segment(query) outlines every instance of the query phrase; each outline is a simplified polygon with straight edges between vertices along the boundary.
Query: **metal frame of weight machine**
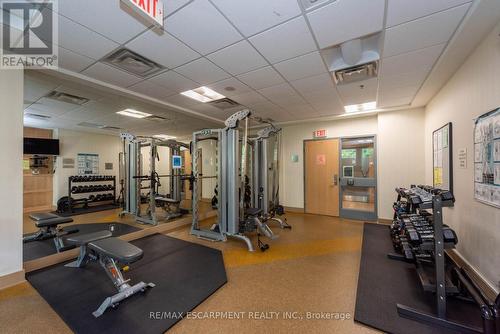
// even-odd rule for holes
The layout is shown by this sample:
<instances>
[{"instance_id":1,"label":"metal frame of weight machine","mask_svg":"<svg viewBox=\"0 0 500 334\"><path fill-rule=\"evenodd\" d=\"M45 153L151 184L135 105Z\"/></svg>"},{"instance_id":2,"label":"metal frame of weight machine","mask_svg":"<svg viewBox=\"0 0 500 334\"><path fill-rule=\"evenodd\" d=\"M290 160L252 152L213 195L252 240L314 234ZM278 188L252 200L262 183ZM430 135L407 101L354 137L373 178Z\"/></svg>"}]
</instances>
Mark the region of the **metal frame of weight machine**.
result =
<instances>
[{"instance_id":1,"label":"metal frame of weight machine","mask_svg":"<svg viewBox=\"0 0 500 334\"><path fill-rule=\"evenodd\" d=\"M248 120L251 114L249 110L245 109L234 114L226 120L224 129L211 129L194 132L191 146L192 158L192 169L194 174L193 191L193 219L191 233L201 238L216 241L226 241L229 236L245 242L250 252L255 250L249 237L242 232L241 224L249 220L253 223L257 230L272 239L276 238L269 227L256 216L247 217L243 199L244 185L244 178L246 174L247 156L246 151L248 147ZM198 182L201 178L198 174L198 158L197 151L199 141L207 137L216 137L218 141L217 177L218 183L218 219L215 227L211 229L204 229L200 227L198 216L198 204L200 200L198 192ZM242 145L240 150L240 134L239 123L245 121L245 129L241 140ZM240 188L242 193L240 198Z\"/></svg>"}]
</instances>

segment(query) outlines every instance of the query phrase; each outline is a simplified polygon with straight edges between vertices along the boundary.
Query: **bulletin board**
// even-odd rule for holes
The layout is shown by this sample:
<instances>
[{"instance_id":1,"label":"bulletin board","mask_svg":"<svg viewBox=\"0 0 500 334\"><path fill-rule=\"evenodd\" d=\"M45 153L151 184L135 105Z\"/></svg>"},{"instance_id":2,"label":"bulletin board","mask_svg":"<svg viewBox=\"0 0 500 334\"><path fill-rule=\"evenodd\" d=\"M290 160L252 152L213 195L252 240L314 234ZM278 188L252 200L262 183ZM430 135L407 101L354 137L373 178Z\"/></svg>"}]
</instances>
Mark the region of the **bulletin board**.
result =
<instances>
[{"instance_id":1,"label":"bulletin board","mask_svg":"<svg viewBox=\"0 0 500 334\"><path fill-rule=\"evenodd\" d=\"M95 174L99 174L99 155L97 154L90 154L80 153L77 155L78 169L78 174L80 175Z\"/></svg>"},{"instance_id":2,"label":"bulletin board","mask_svg":"<svg viewBox=\"0 0 500 334\"><path fill-rule=\"evenodd\" d=\"M452 139L452 123L447 123L447 124L433 132L433 183L434 187L451 191L453 194L453 180Z\"/></svg>"},{"instance_id":3,"label":"bulletin board","mask_svg":"<svg viewBox=\"0 0 500 334\"><path fill-rule=\"evenodd\" d=\"M474 138L474 195L475 199L483 203L500 208L500 108L483 115L475 121Z\"/></svg>"}]
</instances>

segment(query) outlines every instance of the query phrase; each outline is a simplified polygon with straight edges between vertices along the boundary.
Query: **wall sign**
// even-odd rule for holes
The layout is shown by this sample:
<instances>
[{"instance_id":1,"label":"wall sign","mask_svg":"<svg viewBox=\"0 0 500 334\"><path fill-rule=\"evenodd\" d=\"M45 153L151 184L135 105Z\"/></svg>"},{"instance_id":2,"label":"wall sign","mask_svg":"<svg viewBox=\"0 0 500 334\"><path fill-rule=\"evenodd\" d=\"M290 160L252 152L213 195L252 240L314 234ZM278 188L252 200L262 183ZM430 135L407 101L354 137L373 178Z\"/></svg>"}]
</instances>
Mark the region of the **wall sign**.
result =
<instances>
[{"instance_id":1,"label":"wall sign","mask_svg":"<svg viewBox=\"0 0 500 334\"><path fill-rule=\"evenodd\" d=\"M453 192L453 170L452 147L452 123L449 123L433 132L433 183L434 187L448 190Z\"/></svg>"},{"instance_id":2,"label":"wall sign","mask_svg":"<svg viewBox=\"0 0 500 334\"><path fill-rule=\"evenodd\" d=\"M97 154L88 154L80 153L77 155L78 167L78 175L95 174L99 174L99 155Z\"/></svg>"},{"instance_id":3,"label":"wall sign","mask_svg":"<svg viewBox=\"0 0 500 334\"><path fill-rule=\"evenodd\" d=\"M182 158L183 157L174 155L173 157L172 155L172 169L181 169L182 167Z\"/></svg>"},{"instance_id":4,"label":"wall sign","mask_svg":"<svg viewBox=\"0 0 500 334\"><path fill-rule=\"evenodd\" d=\"M459 168L464 169L468 168L467 167L467 149L465 148L463 148L458 150L458 154Z\"/></svg>"},{"instance_id":5,"label":"wall sign","mask_svg":"<svg viewBox=\"0 0 500 334\"><path fill-rule=\"evenodd\" d=\"M316 164L319 165L326 165L326 155L324 154L320 154L316 156Z\"/></svg>"},{"instance_id":6,"label":"wall sign","mask_svg":"<svg viewBox=\"0 0 500 334\"><path fill-rule=\"evenodd\" d=\"M327 136L327 130L325 129L319 129L321 130L317 130L313 132L313 138L326 138Z\"/></svg>"},{"instance_id":7,"label":"wall sign","mask_svg":"<svg viewBox=\"0 0 500 334\"><path fill-rule=\"evenodd\" d=\"M491 206L500 207L500 108L480 116L475 122L474 139L474 163L475 199Z\"/></svg>"},{"instance_id":8,"label":"wall sign","mask_svg":"<svg viewBox=\"0 0 500 334\"><path fill-rule=\"evenodd\" d=\"M162 0L120 0L125 4L136 12L142 17L156 26L163 28L164 24L164 8Z\"/></svg>"}]
</instances>

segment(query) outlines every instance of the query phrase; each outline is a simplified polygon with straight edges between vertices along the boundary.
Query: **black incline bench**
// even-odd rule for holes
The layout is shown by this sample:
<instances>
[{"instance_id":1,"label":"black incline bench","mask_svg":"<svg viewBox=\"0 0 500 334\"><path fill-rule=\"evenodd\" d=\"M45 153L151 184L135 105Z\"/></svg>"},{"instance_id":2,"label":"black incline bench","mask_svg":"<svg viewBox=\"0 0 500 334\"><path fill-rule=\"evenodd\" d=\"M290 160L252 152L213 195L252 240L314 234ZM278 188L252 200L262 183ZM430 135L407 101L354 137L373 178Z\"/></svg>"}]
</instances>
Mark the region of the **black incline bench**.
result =
<instances>
[{"instance_id":1,"label":"black incline bench","mask_svg":"<svg viewBox=\"0 0 500 334\"><path fill-rule=\"evenodd\" d=\"M66 242L71 245L80 247L80 253L77 260L66 265L68 267L82 268L91 261L98 261L107 274L111 279L118 292L117 294L106 298L96 311L92 313L96 318L102 315L108 308L117 306L119 302L139 292L144 292L148 288L156 286L152 283L147 283L141 282L132 286L128 284L130 280L124 279L120 269L117 265L117 262L126 266L139 260L143 257L143 251L130 243L112 236L110 231L105 230L92 233L67 238Z\"/></svg>"},{"instance_id":2,"label":"black incline bench","mask_svg":"<svg viewBox=\"0 0 500 334\"><path fill-rule=\"evenodd\" d=\"M23 237L23 242L25 243L35 241L41 241L49 239L53 239L57 252L61 252L70 249L75 248L75 246L66 246L62 237L71 234L79 232L79 229L62 229L59 225L73 222L73 219L68 217L63 217L50 213L34 213L29 215L30 219L35 222L35 226L39 228L39 230L33 234Z\"/></svg>"}]
</instances>

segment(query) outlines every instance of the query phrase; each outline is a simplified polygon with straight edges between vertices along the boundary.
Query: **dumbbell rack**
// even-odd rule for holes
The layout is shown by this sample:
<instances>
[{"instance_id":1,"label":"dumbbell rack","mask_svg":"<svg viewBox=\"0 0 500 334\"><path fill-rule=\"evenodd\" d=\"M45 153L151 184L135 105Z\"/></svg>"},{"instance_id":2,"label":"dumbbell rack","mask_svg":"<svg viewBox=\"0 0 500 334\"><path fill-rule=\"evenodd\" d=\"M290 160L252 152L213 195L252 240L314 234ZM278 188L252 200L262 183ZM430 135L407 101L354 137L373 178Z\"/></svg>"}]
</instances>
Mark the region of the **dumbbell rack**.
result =
<instances>
[{"instance_id":1,"label":"dumbbell rack","mask_svg":"<svg viewBox=\"0 0 500 334\"><path fill-rule=\"evenodd\" d=\"M454 207L454 199L449 192L437 193L428 192L433 196L422 201L422 197L396 189L399 201L402 196L406 198L410 204L409 212L416 212L417 210L432 210L434 233L434 267L432 271L434 276L431 278L429 273L422 264L417 261L417 272L423 287L425 291L430 291L435 293L436 301L436 310L437 314L432 314L401 304L397 304L397 309L400 316L417 321L454 330L463 333L482 333L480 329L470 327L447 319L446 315L447 299L447 294L454 294L456 287L446 278L446 259L445 246L443 235L443 207ZM420 189L428 190L426 188L419 186Z\"/></svg>"},{"instance_id":2,"label":"dumbbell rack","mask_svg":"<svg viewBox=\"0 0 500 334\"><path fill-rule=\"evenodd\" d=\"M68 198L70 198L70 210L73 214L75 204L84 203L110 202L115 205L116 199L116 176L111 176L88 175L89 178L81 180L75 181L75 179L84 177L86 176L70 176L68 179ZM77 191L78 192L73 191L73 187L75 184L86 183L92 183L100 183L98 184L93 184L96 186L103 185L104 182L112 182L112 189L95 190ZM71 195L74 194L84 194L97 193L110 192L111 190L113 193L113 198L111 199L95 201L92 201L87 198L73 199ZM94 178L98 178L103 177L102 181ZM110 177L109 179L105 179L104 177ZM94 208L98 205L95 205Z\"/></svg>"}]
</instances>

